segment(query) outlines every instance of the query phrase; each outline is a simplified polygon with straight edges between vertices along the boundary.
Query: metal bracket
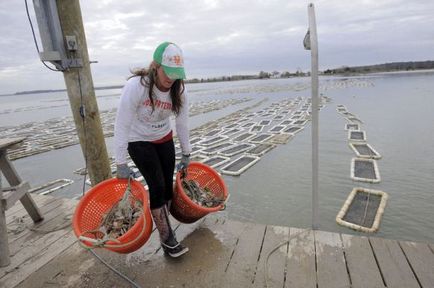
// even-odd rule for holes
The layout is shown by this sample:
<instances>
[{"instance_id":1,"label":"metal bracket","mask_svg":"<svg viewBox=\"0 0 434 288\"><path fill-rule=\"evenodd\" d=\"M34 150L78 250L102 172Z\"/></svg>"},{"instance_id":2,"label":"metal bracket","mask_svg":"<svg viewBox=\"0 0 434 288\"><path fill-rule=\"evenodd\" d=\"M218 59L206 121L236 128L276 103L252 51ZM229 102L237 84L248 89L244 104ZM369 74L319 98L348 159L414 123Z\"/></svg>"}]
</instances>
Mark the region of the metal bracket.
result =
<instances>
[{"instance_id":1,"label":"metal bracket","mask_svg":"<svg viewBox=\"0 0 434 288\"><path fill-rule=\"evenodd\" d=\"M81 68L83 67L83 63L82 59L65 59L63 60L62 61L62 66L64 69L73 68Z\"/></svg>"}]
</instances>

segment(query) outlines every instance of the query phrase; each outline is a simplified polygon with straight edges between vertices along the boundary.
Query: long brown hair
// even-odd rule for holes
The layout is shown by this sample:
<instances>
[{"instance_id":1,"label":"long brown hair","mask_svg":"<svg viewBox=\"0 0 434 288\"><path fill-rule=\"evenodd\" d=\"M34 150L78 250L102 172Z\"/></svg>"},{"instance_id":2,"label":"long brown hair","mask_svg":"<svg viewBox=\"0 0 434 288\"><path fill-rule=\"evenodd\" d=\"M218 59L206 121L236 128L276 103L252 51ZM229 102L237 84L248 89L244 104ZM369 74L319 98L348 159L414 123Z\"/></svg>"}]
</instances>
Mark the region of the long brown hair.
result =
<instances>
[{"instance_id":1,"label":"long brown hair","mask_svg":"<svg viewBox=\"0 0 434 288\"><path fill-rule=\"evenodd\" d=\"M132 75L127 78L129 79L135 77L140 77L140 81L143 86L148 88L148 96L151 103L152 108L153 112L155 108L154 105L153 88L157 79L157 70L160 65L153 60L148 69L142 68L131 70ZM182 79L175 80L170 89L170 95L172 102L172 110L176 116L178 115L181 108L183 104L181 99L181 95L182 95L185 89L184 82Z\"/></svg>"}]
</instances>

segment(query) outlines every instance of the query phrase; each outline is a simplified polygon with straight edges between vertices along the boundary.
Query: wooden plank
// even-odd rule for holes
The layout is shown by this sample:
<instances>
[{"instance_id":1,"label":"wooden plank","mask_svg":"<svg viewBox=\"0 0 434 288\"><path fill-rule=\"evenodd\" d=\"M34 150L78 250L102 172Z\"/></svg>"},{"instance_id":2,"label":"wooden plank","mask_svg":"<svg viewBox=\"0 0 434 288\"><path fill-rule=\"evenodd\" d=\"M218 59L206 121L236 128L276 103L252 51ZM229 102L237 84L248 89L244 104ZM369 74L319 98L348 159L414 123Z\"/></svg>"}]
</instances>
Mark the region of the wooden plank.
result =
<instances>
[{"instance_id":1,"label":"wooden plank","mask_svg":"<svg viewBox=\"0 0 434 288\"><path fill-rule=\"evenodd\" d=\"M399 246L397 241L372 237L369 239L375 254L380 268L385 282L388 287L416 288L420 287L400 247Z\"/></svg>"},{"instance_id":2,"label":"wooden plank","mask_svg":"<svg viewBox=\"0 0 434 288\"><path fill-rule=\"evenodd\" d=\"M14 255L10 258L11 262L9 266L0 269L0 278L4 277L8 273L19 273L19 269L21 264L38 254L39 251L46 248L51 245L66 234L72 230L69 227L64 229L45 234L40 237L35 241L31 242L26 242L22 244L20 250L16 250Z\"/></svg>"},{"instance_id":3,"label":"wooden plank","mask_svg":"<svg viewBox=\"0 0 434 288\"><path fill-rule=\"evenodd\" d=\"M17 285L23 281L33 273L46 264L55 257L76 242L76 238L72 231L63 236L50 246L43 249L39 250L37 254L33 257L27 261L20 265L19 270L14 273L9 273L0 279L0 287L13 287Z\"/></svg>"},{"instance_id":4,"label":"wooden plank","mask_svg":"<svg viewBox=\"0 0 434 288\"><path fill-rule=\"evenodd\" d=\"M159 254L154 255L148 262L153 264L141 268L141 272L136 279L137 283L146 287L221 287L222 278L225 277L225 270L229 262L239 236L242 232L245 224L237 221L228 221L217 216L207 216L204 222L182 242L191 249L189 252L178 259L171 259L168 257L163 257Z\"/></svg>"},{"instance_id":5,"label":"wooden plank","mask_svg":"<svg viewBox=\"0 0 434 288\"><path fill-rule=\"evenodd\" d=\"M434 283L434 256L432 252L429 248L427 244L402 241L403 242L399 242L418 280L422 287L433 287Z\"/></svg>"},{"instance_id":6,"label":"wooden plank","mask_svg":"<svg viewBox=\"0 0 434 288\"><path fill-rule=\"evenodd\" d=\"M6 152L7 149L12 147L18 144L22 144L22 142L27 138L25 137L16 137L14 138L1 138L0 141L0 151L5 152Z\"/></svg>"},{"instance_id":7,"label":"wooden plank","mask_svg":"<svg viewBox=\"0 0 434 288\"><path fill-rule=\"evenodd\" d=\"M15 223L13 222L22 221L27 221L28 223L32 223L34 222L30 220L30 216L29 215L25 209L22 210L14 215L7 216L7 221L8 225ZM62 202L62 201L66 201L66 200L59 198L46 204L47 205L40 206L41 212L44 215L59 206Z\"/></svg>"},{"instance_id":8,"label":"wooden plank","mask_svg":"<svg viewBox=\"0 0 434 288\"><path fill-rule=\"evenodd\" d=\"M343 245L350 276L352 283L352 287L356 288L385 287L372 250L367 237L358 237L350 235L342 234Z\"/></svg>"},{"instance_id":9,"label":"wooden plank","mask_svg":"<svg viewBox=\"0 0 434 288\"><path fill-rule=\"evenodd\" d=\"M290 228L287 268L285 287L291 287L316 288L316 284L315 255L314 238L313 231L305 229Z\"/></svg>"},{"instance_id":10,"label":"wooden plank","mask_svg":"<svg viewBox=\"0 0 434 288\"><path fill-rule=\"evenodd\" d=\"M23 288L34 288L69 287L92 287L87 285L88 270L92 272L98 272L108 278L113 273L99 261L93 257L91 253L82 248L77 242L55 257L49 262L38 270L30 275L20 283L18 287ZM93 287L132 287L125 284L128 282L122 282L120 285L94 286ZM99 254L99 252L103 250L97 249L96 253ZM121 281L125 281L119 277L118 277Z\"/></svg>"},{"instance_id":11,"label":"wooden plank","mask_svg":"<svg viewBox=\"0 0 434 288\"><path fill-rule=\"evenodd\" d=\"M257 269L254 280L253 287L263 288L264 287L283 287L285 276L285 270L287 255L289 232L289 227L284 227L268 225L266 229L265 237L259 260ZM267 258L270 253L272 253L268 259L268 264L266 267L266 262ZM272 252L275 248L283 243L276 251ZM267 277L267 280L264 278Z\"/></svg>"},{"instance_id":12,"label":"wooden plank","mask_svg":"<svg viewBox=\"0 0 434 288\"><path fill-rule=\"evenodd\" d=\"M16 233L13 229L10 229L9 233L9 242L14 242L19 239L28 235L33 232L28 228L37 229L49 229L48 226L51 222L57 218L60 218L64 220L68 218L70 223L72 218L72 213L74 212L73 208L75 207L75 203L69 201L62 198L55 207L51 207L50 211L45 213L46 220L40 222L35 224L28 217L24 218L24 222L18 224Z\"/></svg>"},{"instance_id":13,"label":"wooden plank","mask_svg":"<svg viewBox=\"0 0 434 288\"><path fill-rule=\"evenodd\" d=\"M342 246L342 242L339 234L321 231L314 231L316 251L317 267L317 276L318 286L322 288L350 287L349 275L348 275L344 256Z\"/></svg>"},{"instance_id":14,"label":"wooden plank","mask_svg":"<svg viewBox=\"0 0 434 288\"><path fill-rule=\"evenodd\" d=\"M250 223L246 223L236 245L235 250L230 261L222 282L222 287L244 287L251 286L253 282L258 263L259 256L265 232L266 225Z\"/></svg>"},{"instance_id":15,"label":"wooden plank","mask_svg":"<svg viewBox=\"0 0 434 288\"><path fill-rule=\"evenodd\" d=\"M27 212L21 202L17 202L16 204L6 211L7 218L10 218L16 215L16 216L20 216L26 214L27 214ZM36 194L32 194L33 199L34 199L37 206L40 207L46 205L51 202L59 198L57 198L50 196L43 196Z\"/></svg>"}]
</instances>

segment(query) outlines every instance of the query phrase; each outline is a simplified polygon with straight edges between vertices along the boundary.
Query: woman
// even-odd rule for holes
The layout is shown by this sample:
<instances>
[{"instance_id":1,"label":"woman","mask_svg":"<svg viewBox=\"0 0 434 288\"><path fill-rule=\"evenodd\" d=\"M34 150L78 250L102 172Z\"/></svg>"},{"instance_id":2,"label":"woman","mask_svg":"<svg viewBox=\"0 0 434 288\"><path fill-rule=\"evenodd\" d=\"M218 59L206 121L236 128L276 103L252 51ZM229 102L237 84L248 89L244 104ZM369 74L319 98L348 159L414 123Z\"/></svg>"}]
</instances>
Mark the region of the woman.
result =
<instances>
[{"instance_id":1,"label":"woman","mask_svg":"<svg viewBox=\"0 0 434 288\"><path fill-rule=\"evenodd\" d=\"M149 187L151 213L158 230L163 250L172 257L178 257L188 252L188 248L178 242L169 222L169 208L173 192L173 174L175 166L175 151L170 120L172 114L176 115L176 130L181 146L183 156L177 167L178 170L187 168L189 162L190 150L188 120L188 104L183 80L185 76L182 51L176 44L168 42L164 42L157 47L153 56L153 60L148 69L135 70L123 89L116 117L114 134L115 140L115 154L118 178L129 178L130 170L127 165L127 152L145 179Z\"/></svg>"}]
</instances>

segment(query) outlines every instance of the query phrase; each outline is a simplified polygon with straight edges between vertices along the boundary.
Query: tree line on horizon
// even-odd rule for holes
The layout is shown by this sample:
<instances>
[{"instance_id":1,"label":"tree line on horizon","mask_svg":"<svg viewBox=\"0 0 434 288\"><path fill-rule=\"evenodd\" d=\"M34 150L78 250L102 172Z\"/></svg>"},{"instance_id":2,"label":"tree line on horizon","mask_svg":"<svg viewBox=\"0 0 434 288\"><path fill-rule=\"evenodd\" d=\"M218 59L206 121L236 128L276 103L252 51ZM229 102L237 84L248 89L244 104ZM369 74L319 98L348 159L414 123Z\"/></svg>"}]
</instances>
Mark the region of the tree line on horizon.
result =
<instances>
[{"instance_id":1,"label":"tree line on horizon","mask_svg":"<svg viewBox=\"0 0 434 288\"><path fill-rule=\"evenodd\" d=\"M412 61L408 62L396 62L372 65L356 66L343 66L339 68L327 69L323 71L319 71L319 75L339 75L360 74L384 72L403 71L434 69L434 61L417 61L415 62ZM231 81L255 79L285 78L310 76L310 72L303 72L299 67L296 72L292 73L288 71L278 72L280 71L274 71L270 72L262 71L255 75L242 75L224 76L208 78L203 78L199 79L197 78L186 80L186 83L197 83L212 82Z\"/></svg>"},{"instance_id":2,"label":"tree line on horizon","mask_svg":"<svg viewBox=\"0 0 434 288\"><path fill-rule=\"evenodd\" d=\"M434 61L429 60L429 61L396 62L372 65L356 66L344 66L332 69L327 69L323 71L319 71L319 75L348 75L363 74L385 72L404 71L423 70L434 69ZM282 71L284 72L274 71L270 72L262 71L255 75L240 75L224 76L208 78L196 78L185 80L186 83L201 83L212 82L233 81L257 79L285 78L310 76L310 72L303 72L299 67L296 72ZM40 93L55 92L66 91L66 89L55 89L51 90L41 90L23 91L12 94L2 94L0 96L9 95L31 94ZM113 86L95 87L96 90L123 88L123 85L111 85Z\"/></svg>"},{"instance_id":3,"label":"tree line on horizon","mask_svg":"<svg viewBox=\"0 0 434 288\"><path fill-rule=\"evenodd\" d=\"M397 62L378 64L373 65L355 66L351 67L347 66L343 66L339 68L323 70L323 74L327 75L334 74L355 74L362 73L360 74L369 73L387 72L402 71L425 70L430 69L434 69L434 61L417 61L415 62L412 61L408 62Z\"/></svg>"}]
</instances>

